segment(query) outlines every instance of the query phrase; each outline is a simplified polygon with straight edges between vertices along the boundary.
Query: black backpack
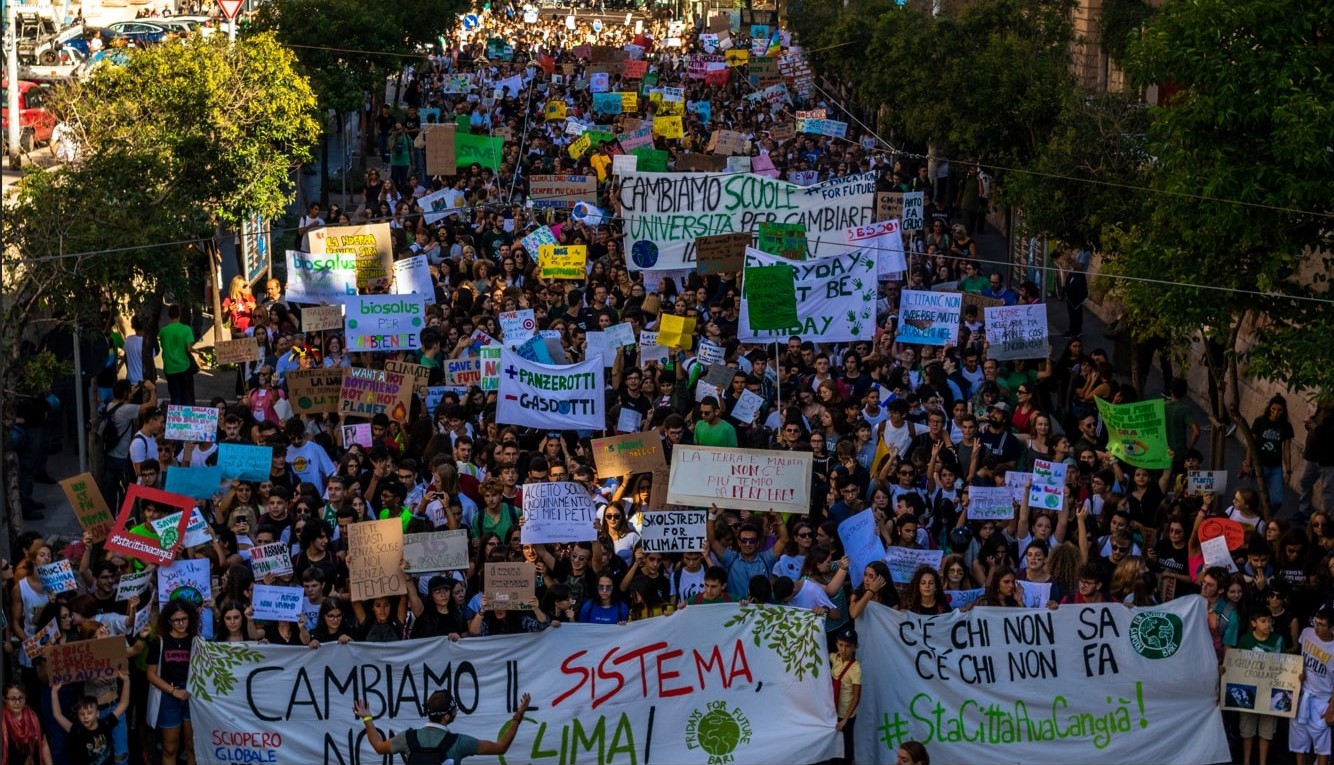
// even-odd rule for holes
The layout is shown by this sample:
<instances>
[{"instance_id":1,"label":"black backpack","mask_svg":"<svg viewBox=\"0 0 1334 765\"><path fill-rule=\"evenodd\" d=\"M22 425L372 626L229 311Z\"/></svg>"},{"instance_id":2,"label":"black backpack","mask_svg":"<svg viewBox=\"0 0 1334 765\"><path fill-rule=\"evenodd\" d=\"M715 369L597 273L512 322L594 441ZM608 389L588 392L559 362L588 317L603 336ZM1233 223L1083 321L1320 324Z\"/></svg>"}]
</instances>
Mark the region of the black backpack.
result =
<instances>
[{"instance_id":1,"label":"black backpack","mask_svg":"<svg viewBox=\"0 0 1334 765\"><path fill-rule=\"evenodd\" d=\"M451 732L446 732L444 736L436 746L428 748L421 746L418 736L418 729L413 728L406 731L406 735L409 751L401 756L405 765L441 765L445 760L450 750L458 738L458 734ZM453 761L455 765L461 765L462 759L461 757Z\"/></svg>"}]
</instances>

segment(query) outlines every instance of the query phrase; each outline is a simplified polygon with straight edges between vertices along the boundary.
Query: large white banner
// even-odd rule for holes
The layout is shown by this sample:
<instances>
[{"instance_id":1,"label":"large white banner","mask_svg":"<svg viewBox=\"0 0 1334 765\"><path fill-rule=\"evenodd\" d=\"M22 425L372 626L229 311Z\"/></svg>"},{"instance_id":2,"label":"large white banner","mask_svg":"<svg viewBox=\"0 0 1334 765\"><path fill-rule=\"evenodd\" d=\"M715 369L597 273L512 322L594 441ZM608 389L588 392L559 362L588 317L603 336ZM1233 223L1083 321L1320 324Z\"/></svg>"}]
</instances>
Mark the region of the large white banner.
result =
<instances>
[{"instance_id":1,"label":"large white banner","mask_svg":"<svg viewBox=\"0 0 1334 765\"><path fill-rule=\"evenodd\" d=\"M546 429L583 429L602 430L606 428L605 418L604 368L600 357L567 366L548 365L526 359L506 347L501 354L497 422Z\"/></svg>"},{"instance_id":2,"label":"large white banner","mask_svg":"<svg viewBox=\"0 0 1334 765\"><path fill-rule=\"evenodd\" d=\"M926 745L934 764L995 763L1110 765L1164 764L1197 765L1229 761L1230 755L1217 704L1218 667L1207 628L1205 600L1190 595L1157 607L1132 609L1120 604L1062 606L1057 610L978 607L969 612L924 617L872 604L858 621L863 681L859 720L855 730L857 763L894 763L900 743L913 739Z\"/></svg>"},{"instance_id":3,"label":"large white banner","mask_svg":"<svg viewBox=\"0 0 1334 765\"><path fill-rule=\"evenodd\" d=\"M646 173L627 171L621 176L620 203L625 226L627 263L631 271L694 269L696 237L728 233L757 231L761 222L799 223L806 227L809 257L823 257L848 252L845 230L874 222L874 173L836 179L820 185L806 187L753 174L701 173Z\"/></svg>"},{"instance_id":4,"label":"large white banner","mask_svg":"<svg viewBox=\"0 0 1334 765\"><path fill-rule=\"evenodd\" d=\"M420 708L435 690L452 690L460 711L453 730L493 741L500 738L522 693L532 694L532 705L504 761L511 763L728 763L818 762L833 756L842 739L837 732L822 620L808 611L778 606L694 605L677 614L619 626L570 623L541 633L466 639L456 642L438 638L387 643L331 643L316 650L251 643L195 642L189 684L196 753L201 762L255 762L304 765L388 762L365 743L364 725L351 712L354 698L365 698L383 735L423 725ZM495 763L497 758L478 756L468 762Z\"/></svg>"},{"instance_id":5,"label":"large white banner","mask_svg":"<svg viewBox=\"0 0 1334 765\"><path fill-rule=\"evenodd\" d=\"M809 513L813 456L809 453L767 450L679 445L673 448L667 499L668 504L706 508L714 504L723 509L740 509L762 512L772 511L805 514Z\"/></svg>"},{"instance_id":6,"label":"large white banner","mask_svg":"<svg viewBox=\"0 0 1334 765\"><path fill-rule=\"evenodd\" d=\"M876 327L875 303L877 295L876 261L873 255L857 251L812 261L796 262L747 247L745 265L751 268L778 264L791 265L795 271L795 287L799 325L786 330L750 330L748 299L743 296L737 330L739 340L746 342L769 343L783 340L792 335L817 343L873 340Z\"/></svg>"}]
</instances>

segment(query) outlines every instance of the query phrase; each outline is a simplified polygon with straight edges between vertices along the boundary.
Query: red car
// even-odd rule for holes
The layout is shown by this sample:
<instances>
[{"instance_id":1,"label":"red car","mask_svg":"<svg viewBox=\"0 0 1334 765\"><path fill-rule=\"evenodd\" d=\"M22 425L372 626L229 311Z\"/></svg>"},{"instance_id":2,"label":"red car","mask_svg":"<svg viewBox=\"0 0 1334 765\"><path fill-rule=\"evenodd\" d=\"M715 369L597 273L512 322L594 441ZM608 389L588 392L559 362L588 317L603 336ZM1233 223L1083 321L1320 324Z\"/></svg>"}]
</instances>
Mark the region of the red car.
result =
<instances>
[{"instance_id":1,"label":"red car","mask_svg":"<svg viewBox=\"0 0 1334 765\"><path fill-rule=\"evenodd\" d=\"M48 144L57 121L53 115L44 108L46 92L40 85L33 82L18 80L19 98L20 149L25 153L31 151L37 144ZM8 111L8 91L9 83L0 84L3 90L0 100L0 105L3 109L3 134L7 140L10 115Z\"/></svg>"}]
</instances>

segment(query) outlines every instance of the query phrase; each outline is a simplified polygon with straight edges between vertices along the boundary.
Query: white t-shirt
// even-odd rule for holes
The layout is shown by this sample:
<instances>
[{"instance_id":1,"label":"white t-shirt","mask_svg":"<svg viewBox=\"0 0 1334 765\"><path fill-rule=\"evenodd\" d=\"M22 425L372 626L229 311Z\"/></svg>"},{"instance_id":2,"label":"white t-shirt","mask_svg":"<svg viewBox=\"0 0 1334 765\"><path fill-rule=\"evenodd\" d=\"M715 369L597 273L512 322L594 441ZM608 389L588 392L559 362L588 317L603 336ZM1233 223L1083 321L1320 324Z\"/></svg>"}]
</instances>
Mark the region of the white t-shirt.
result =
<instances>
[{"instance_id":1,"label":"white t-shirt","mask_svg":"<svg viewBox=\"0 0 1334 765\"><path fill-rule=\"evenodd\" d=\"M679 599L688 602L704 590L704 578L707 566L702 566L694 573L684 569L680 570L679 581L673 574L674 584Z\"/></svg>"},{"instance_id":2,"label":"white t-shirt","mask_svg":"<svg viewBox=\"0 0 1334 765\"><path fill-rule=\"evenodd\" d=\"M800 555L782 555L775 564L772 571L773 577L785 576L795 581L799 579L801 570L804 563L804 556Z\"/></svg>"},{"instance_id":3,"label":"white t-shirt","mask_svg":"<svg viewBox=\"0 0 1334 765\"><path fill-rule=\"evenodd\" d=\"M124 339L124 349L127 379L133 385L143 383L143 367L142 360L143 338L135 333Z\"/></svg>"},{"instance_id":4,"label":"white t-shirt","mask_svg":"<svg viewBox=\"0 0 1334 765\"><path fill-rule=\"evenodd\" d=\"M811 610L818 607L835 608L834 604L820 585L808 580L798 580L800 587L786 605L793 607Z\"/></svg>"},{"instance_id":5,"label":"white t-shirt","mask_svg":"<svg viewBox=\"0 0 1334 765\"><path fill-rule=\"evenodd\" d=\"M300 447L289 446L286 453L286 460L300 480L314 484L322 494L324 490L324 485L327 478L335 474L337 468L322 446L310 441L305 441Z\"/></svg>"},{"instance_id":6,"label":"white t-shirt","mask_svg":"<svg viewBox=\"0 0 1334 765\"><path fill-rule=\"evenodd\" d=\"M1334 662L1331 658L1334 654L1334 640L1327 642L1319 640L1313 627L1307 627L1301 633L1298 641L1301 647L1303 660L1304 679L1302 688L1303 692L1322 699L1329 698L1334 689Z\"/></svg>"},{"instance_id":7,"label":"white t-shirt","mask_svg":"<svg viewBox=\"0 0 1334 765\"><path fill-rule=\"evenodd\" d=\"M910 430L911 422L905 419L902 426L896 427L887 419L884 424L883 441L887 447L897 447L897 453L900 459L906 459L913 436Z\"/></svg>"}]
</instances>

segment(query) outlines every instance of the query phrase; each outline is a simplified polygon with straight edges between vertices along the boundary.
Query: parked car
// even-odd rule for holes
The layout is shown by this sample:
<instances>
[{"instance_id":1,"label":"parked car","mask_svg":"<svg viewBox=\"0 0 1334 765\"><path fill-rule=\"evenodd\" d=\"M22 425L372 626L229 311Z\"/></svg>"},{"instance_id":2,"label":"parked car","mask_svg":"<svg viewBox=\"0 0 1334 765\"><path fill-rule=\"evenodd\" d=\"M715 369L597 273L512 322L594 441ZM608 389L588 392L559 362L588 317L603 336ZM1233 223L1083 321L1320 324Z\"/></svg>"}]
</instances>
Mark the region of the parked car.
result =
<instances>
[{"instance_id":1,"label":"parked car","mask_svg":"<svg viewBox=\"0 0 1334 765\"><path fill-rule=\"evenodd\" d=\"M36 145L49 143L58 120L44 107L46 91L41 85L30 81L18 80L19 97L20 149L24 152L30 152ZM0 83L0 96L3 107L0 111L2 123L0 127L7 142L9 121L8 96L9 82ZM7 144L4 153L9 153Z\"/></svg>"},{"instance_id":2,"label":"parked car","mask_svg":"<svg viewBox=\"0 0 1334 765\"><path fill-rule=\"evenodd\" d=\"M169 19L158 19L153 23L158 23L165 21L188 24L192 30L197 32L202 35L207 36L217 31L219 22L207 16L174 16Z\"/></svg>"},{"instance_id":3,"label":"parked car","mask_svg":"<svg viewBox=\"0 0 1334 765\"><path fill-rule=\"evenodd\" d=\"M117 38L124 39L139 47L160 43L167 39L168 32L164 27L157 24L143 21L122 21L111 24L104 28L104 32L110 32L113 40ZM107 41L104 35L104 43Z\"/></svg>"}]
</instances>

